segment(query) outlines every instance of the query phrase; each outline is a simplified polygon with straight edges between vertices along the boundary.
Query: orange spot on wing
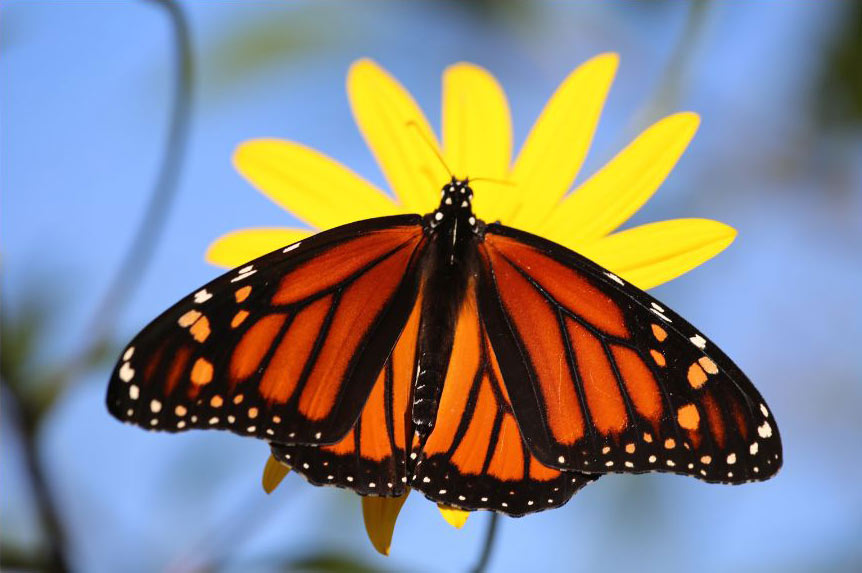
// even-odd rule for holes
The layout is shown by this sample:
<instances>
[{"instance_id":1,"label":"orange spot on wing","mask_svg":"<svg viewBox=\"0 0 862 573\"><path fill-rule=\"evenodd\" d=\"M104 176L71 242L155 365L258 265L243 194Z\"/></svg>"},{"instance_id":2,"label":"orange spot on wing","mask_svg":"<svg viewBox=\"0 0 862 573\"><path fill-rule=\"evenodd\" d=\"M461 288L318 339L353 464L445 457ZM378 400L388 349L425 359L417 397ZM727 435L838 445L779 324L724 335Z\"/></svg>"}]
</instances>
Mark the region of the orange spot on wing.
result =
<instances>
[{"instance_id":1,"label":"orange spot on wing","mask_svg":"<svg viewBox=\"0 0 862 573\"><path fill-rule=\"evenodd\" d=\"M241 310L236 313L232 319L231 324L231 328L235 328L242 324L247 317L249 316L249 312L245 310Z\"/></svg>"},{"instance_id":2,"label":"orange spot on wing","mask_svg":"<svg viewBox=\"0 0 862 573\"><path fill-rule=\"evenodd\" d=\"M651 324L651 329L654 336L659 342L663 342L667 337L667 333L664 328L657 324Z\"/></svg>"},{"instance_id":3,"label":"orange spot on wing","mask_svg":"<svg viewBox=\"0 0 862 573\"><path fill-rule=\"evenodd\" d=\"M246 378L256 371L286 319L286 314L270 314L260 319L250 328L245 333L233 351L230 362L230 375L233 380L238 381Z\"/></svg>"},{"instance_id":4,"label":"orange spot on wing","mask_svg":"<svg viewBox=\"0 0 862 573\"><path fill-rule=\"evenodd\" d=\"M540 252L513 239L489 234L485 241L494 248L489 249L493 262L495 271L503 264L499 252L514 261L523 269L558 301L568 309L599 329L609 334L625 338L629 336L621 310L612 299L594 285L583 275Z\"/></svg>"},{"instance_id":5,"label":"orange spot on wing","mask_svg":"<svg viewBox=\"0 0 862 573\"><path fill-rule=\"evenodd\" d=\"M197 359L193 365L190 376L191 382L195 385L200 386L208 384L213 380L213 365L205 358L202 357Z\"/></svg>"},{"instance_id":6,"label":"orange spot on wing","mask_svg":"<svg viewBox=\"0 0 862 573\"><path fill-rule=\"evenodd\" d=\"M725 433L725 426L721 412L712 394L708 392L703 400L703 407L706 413L710 430L719 448L724 448L726 438Z\"/></svg>"},{"instance_id":7,"label":"orange spot on wing","mask_svg":"<svg viewBox=\"0 0 862 573\"><path fill-rule=\"evenodd\" d=\"M748 440L748 426L746 422L745 415L741 405L735 397L730 395L731 412L739 432L742 436L744 440Z\"/></svg>"},{"instance_id":8,"label":"orange spot on wing","mask_svg":"<svg viewBox=\"0 0 862 573\"><path fill-rule=\"evenodd\" d=\"M329 414L341 387L341 382L352 357L364 337L398 287L412 255L412 249L401 249L363 274L345 290L336 310L326 339L315 362L299 401L299 411L311 420L321 420Z\"/></svg>"},{"instance_id":9,"label":"orange spot on wing","mask_svg":"<svg viewBox=\"0 0 862 573\"><path fill-rule=\"evenodd\" d=\"M285 403L290 399L298 383L332 301L332 296L327 296L316 301L305 308L296 315L275 351L262 377L259 390L262 397L270 402Z\"/></svg>"},{"instance_id":10,"label":"orange spot on wing","mask_svg":"<svg viewBox=\"0 0 862 573\"><path fill-rule=\"evenodd\" d=\"M523 479L524 469L524 457L520 432L514 419L511 415L505 415L502 422L497 443L487 473L504 481L515 481Z\"/></svg>"},{"instance_id":11,"label":"orange spot on wing","mask_svg":"<svg viewBox=\"0 0 862 573\"><path fill-rule=\"evenodd\" d=\"M687 430L694 430L698 428L700 421L700 415L695 404L688 404L679 408L677 412L677 423L683 428Z\"/></svg>"},{"instance_id":12,"label":"orange spot on wing","mask_svg":"<svg viewBox=\"0 0 862 573\"><path fill-rule=\"evenodd\" d=\"M242 287L235 291L235 299L237 303L241 303L245 301L251 293L252 289L251 285L247 285Z\"/></svg>"},{"instance_id":13,"label":"orange spot on wing","mask_svg":"<svg viewBox=\"0 0 862 573\"><path fill-rule=\"evenodd\" d=\"M203 343L209 336L211 332L210 324L208 319L206 316L202 316L190 327L190 332L193 338L198 342Z\"/></svg>"},{"instance_id":14,"label":"orange spot on wing","mask_svg":"<svg viewBox=\"0 0 862 573\"><path fill-rule=\"evenodd\" d=\"M151 383L158 367L160 365L162 356L164 353L165 344L164 343L148 358L144 371L144 378L147 383ZM169 394L172 388L165 391Z\"/></svg>"},{"instance_id":15,"label":"orange spot on wing","mask_svg":"<svg viewBox=\"0 0 862 573\"><path fill-rule=\"evenodd\" d=\"M497 278L497 284L507 312L512 318L528 351L530 361L536 374L546 410L548 424L555 440L563 444L572 444L584 435L584 423L563 340L559 331L557 318L555 312L537 290L511 265L502 258L498 256L494 268Z\"/></svg>"},{"instance_id":16,"label":"orange spot on wing","mask_svg":"<svg viewBox=\"0 0 862 573\"><path fill-rule=\"evenodd\" d=\"M196 322L201 315L200 311L194 310L190 310L185 313L178 319L178 323L180 327L186 328L190 326Z\"/></svg>"},{"instance_id":17,"label":"orange spot on wing","mask_svg":"<svg viewBox=\"0 0 862 573\"><path fill-rule=\"evenodd\" d=\"M698 363L703 369L707 374L718 374L719 370L716 363L706 356L702 356L698 361Z\"/></svg>"},{"instance_id":18,"label":"orange spot on wing","mask_svg":"<svg viewBox=\"0 0 862 573\"><path fill-rule=\"evenodd\" d=\"M651 349L650 354L655 363L659 366L662 367L666 366L666 361L665 357L662 353L655 349Z\"/></svg>"},{"instance_id":19,"label":"orange spot on wing","mask_svg":"<svg viewBox=\"0 0 862 573\"><path fill-rule=\"evenodd\" d=\"M657 424L662 414L662 400L659 387L652 373L637 353L628 348L617 346L612 346L612 353L617 364L626 388L637 411L644 417Z\"/></svg>"},{"instance_id":20,"label":"orange spot on wing","mask_svg":"<svg viewBox=\"0 0 862 573\"><path fill-rule=\"evenodd\" d=\"M707 382L707 375L698 363L692 363L688 370L687 377L688 381L692 388L699 389Z\"/></svg>"},{"instance_id":21,"label":"orange spot on wing","mask_svg":"<svg viewBox=\"0 0 862 573\"><path fill-rule=\"evenodd\" d=\"M273 304L280 305L293 303L323 291L347 279L375 260L409 242L416 242L421 236L421 227L404 227L379 231L344 242L337 243L335 247L321 253L284 275L272 300ZM407 248L408 253L413 249Z\"/></svg>"},{"instance_id":22,"label":"orange spot on wing","mask_svg":"<svg viewBox=\"0 0 862 573\"><path fill-rule=\"evenodd\" d=\"M169 395L173 392L180 380L182 375L185 371L191 352L190 348L186 346L181 346L175 353L172 360L165 379L165 394Z\"/></svg>"},{"instance_id":23,"label":"orange spot on wing","mask_svg":"<svg viewBox=\"0 0 862 573\"><path fill-rule=\"evenodd\" d=\"M624 403L615 377L600 341L576 322L567 319L566 323L570 336L572 346L575 350L577 366L584 389L590 413L596 427L602 434L619 433L624 429L628 421Z\"/></svg>"}]
</instances>

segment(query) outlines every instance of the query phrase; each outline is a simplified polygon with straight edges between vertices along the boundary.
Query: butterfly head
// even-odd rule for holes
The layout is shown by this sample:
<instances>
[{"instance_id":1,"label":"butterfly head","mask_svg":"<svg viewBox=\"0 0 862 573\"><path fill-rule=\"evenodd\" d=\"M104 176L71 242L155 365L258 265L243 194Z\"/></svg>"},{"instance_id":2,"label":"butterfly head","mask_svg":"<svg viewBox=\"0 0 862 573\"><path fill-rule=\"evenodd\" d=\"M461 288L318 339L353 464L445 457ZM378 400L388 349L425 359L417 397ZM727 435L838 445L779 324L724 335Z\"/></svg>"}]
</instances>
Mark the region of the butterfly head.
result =
<instances>
[{"instance_id":1,"label":"butterfly head","mask_svg":"<svg viewBox=\"0 0 862 573\"><path fill-rule=\"evenodd\" d=\"M479 224L472 210L473 192L469 184L469 178L461 179L452 176L451 180L441 189L441 201L437 209L427 216L428 222L432 229L444 225L465 224L475 231Z\"/></svg>"}]
</instances>

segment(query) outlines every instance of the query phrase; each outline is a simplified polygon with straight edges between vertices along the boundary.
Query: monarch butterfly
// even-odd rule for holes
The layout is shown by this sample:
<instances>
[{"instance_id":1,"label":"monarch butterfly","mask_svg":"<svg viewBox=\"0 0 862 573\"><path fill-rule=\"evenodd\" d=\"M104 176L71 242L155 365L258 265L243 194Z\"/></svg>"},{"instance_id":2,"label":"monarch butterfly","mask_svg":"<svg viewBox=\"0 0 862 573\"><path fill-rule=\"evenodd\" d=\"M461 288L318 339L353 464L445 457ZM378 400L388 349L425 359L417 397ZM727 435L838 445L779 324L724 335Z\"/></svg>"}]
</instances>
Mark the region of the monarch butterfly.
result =
<instances>
[{"instance_id":1,"label":"monarch butterfly","mask_svg":"<svg viewBox=\"0 0 862 573\"><path fill-rule=\"evenodd\" d=\"M728 357L680 316L624 280L574 252L543 238L496 223L486 224L473 215L470 183L453 177L443 188L440 206L430 214L379 217L334 228L261 257L218 278L181 300L145 328L122 353L108 388L107 406L116 418L151 430L223 429L269 441L274 456L315 484L345 487L364 495L398 496L413 487L434 501L468 510L487 509L518 516L564 504L579 488L607 473L675 472L711 482L736 483L768 479L783 463L778 428L758 391Z\"/></svg>"}]
</instances>

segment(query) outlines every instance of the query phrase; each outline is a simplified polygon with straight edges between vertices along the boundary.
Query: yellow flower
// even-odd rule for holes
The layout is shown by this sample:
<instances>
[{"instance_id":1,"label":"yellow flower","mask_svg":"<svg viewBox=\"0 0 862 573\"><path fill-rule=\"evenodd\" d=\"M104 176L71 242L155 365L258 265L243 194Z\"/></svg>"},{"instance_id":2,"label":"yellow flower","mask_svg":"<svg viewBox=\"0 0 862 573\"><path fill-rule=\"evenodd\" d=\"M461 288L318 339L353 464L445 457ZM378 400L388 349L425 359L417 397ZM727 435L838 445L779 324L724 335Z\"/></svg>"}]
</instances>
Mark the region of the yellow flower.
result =
<instances>
[{"instance_id":1,"label":"yellow flower","mask_svg":"<svg viewBox=\"0 0 862 573\"><path fill-rule=\"evenodd\" d=\"M409 93L391 75L367 58L352 64L346 86L356 121L395 195L395 199L331 158L297 143L274 139L256 139L241 144L233 157L237 169L268 197L306 223L309 228L259 228L238 230L217 239L207 251L207 261L230 268L317 232L356 220L400 213L428 213L438 205L440 189L450 178L431 145L436 146L457 177L507 180L510 186L488 181L471 182L475 195L473 206L479 219L496 221L543 236L580 253L643 289L654 287L687 272L720 252L734 240L735 230L719 222L702 219L679 219L650 223L615 233L658 189L689 144L699 124L699 117L691 111L669 115L648 128L597 172L571 188L588 151L619 60L616 54L600 54L577 68L562 83L543 110L514 161L511 122L506 96L492 75L478 66L461 62L446 69L443 75L442 143ZM393 527L404 498L362 498L368 535L380 553L388 553ZM271 491L287 471L269 462L264 477L264 487ZM463 525L468 513L441 505L442 516L457 528Z\"/></svg>"}]
</instances>

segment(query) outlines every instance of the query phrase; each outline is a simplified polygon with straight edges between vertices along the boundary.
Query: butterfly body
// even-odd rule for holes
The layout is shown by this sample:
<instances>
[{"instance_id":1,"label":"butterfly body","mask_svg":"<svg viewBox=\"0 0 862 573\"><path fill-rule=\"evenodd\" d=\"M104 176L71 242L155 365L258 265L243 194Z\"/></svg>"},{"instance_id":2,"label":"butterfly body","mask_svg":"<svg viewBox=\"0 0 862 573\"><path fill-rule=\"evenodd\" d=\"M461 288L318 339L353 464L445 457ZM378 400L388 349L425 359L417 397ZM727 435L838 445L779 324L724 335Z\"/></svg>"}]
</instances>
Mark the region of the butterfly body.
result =
<instances>
[{"instance_id":1,"label":"butterfly body","mask_svg":"<svg viewBox=\"0 0 862 573\"><path fill-rule=\"evenodd\" d=\"M419 441L423 442L433 428L438 404L450 359L458 313L462 305L471 280L478 272L477 244L483 240L484 223L476 219L472 211L472 192L467 181L460 181L454 178L441 191L441 203L435 211L423 217L423 228L429 244L424 256L422 282L420 290L423 294L417 348L417 370L412 403L412 418Z\"/></svg>"},{"instance_id":2,"label":"butterfly body","mask_svg":"<svg viewBox=\"0 0 862 573\"><path fill-rule=\"evenodd\" d=\"M613 273L552 242L496 223L487 226L473 214L469 182L453 179L443 188L440 206L431 214L375 218L332 229L264 256L209 283L161 315L132 341L119 360L108 390L108 408L118 419L150 429L180 431L191 428L217 428L270 441L273 455L315 484L343 486L364 495L403 495L409 486L438 502L467 509L489 509L517 516L564 504L579 488L607 473L674 472L720 483L740 483L772 477L781 465L781 443L774 420L759 393L732 361L681 317Z\"/></svg>"}]
</instances>

